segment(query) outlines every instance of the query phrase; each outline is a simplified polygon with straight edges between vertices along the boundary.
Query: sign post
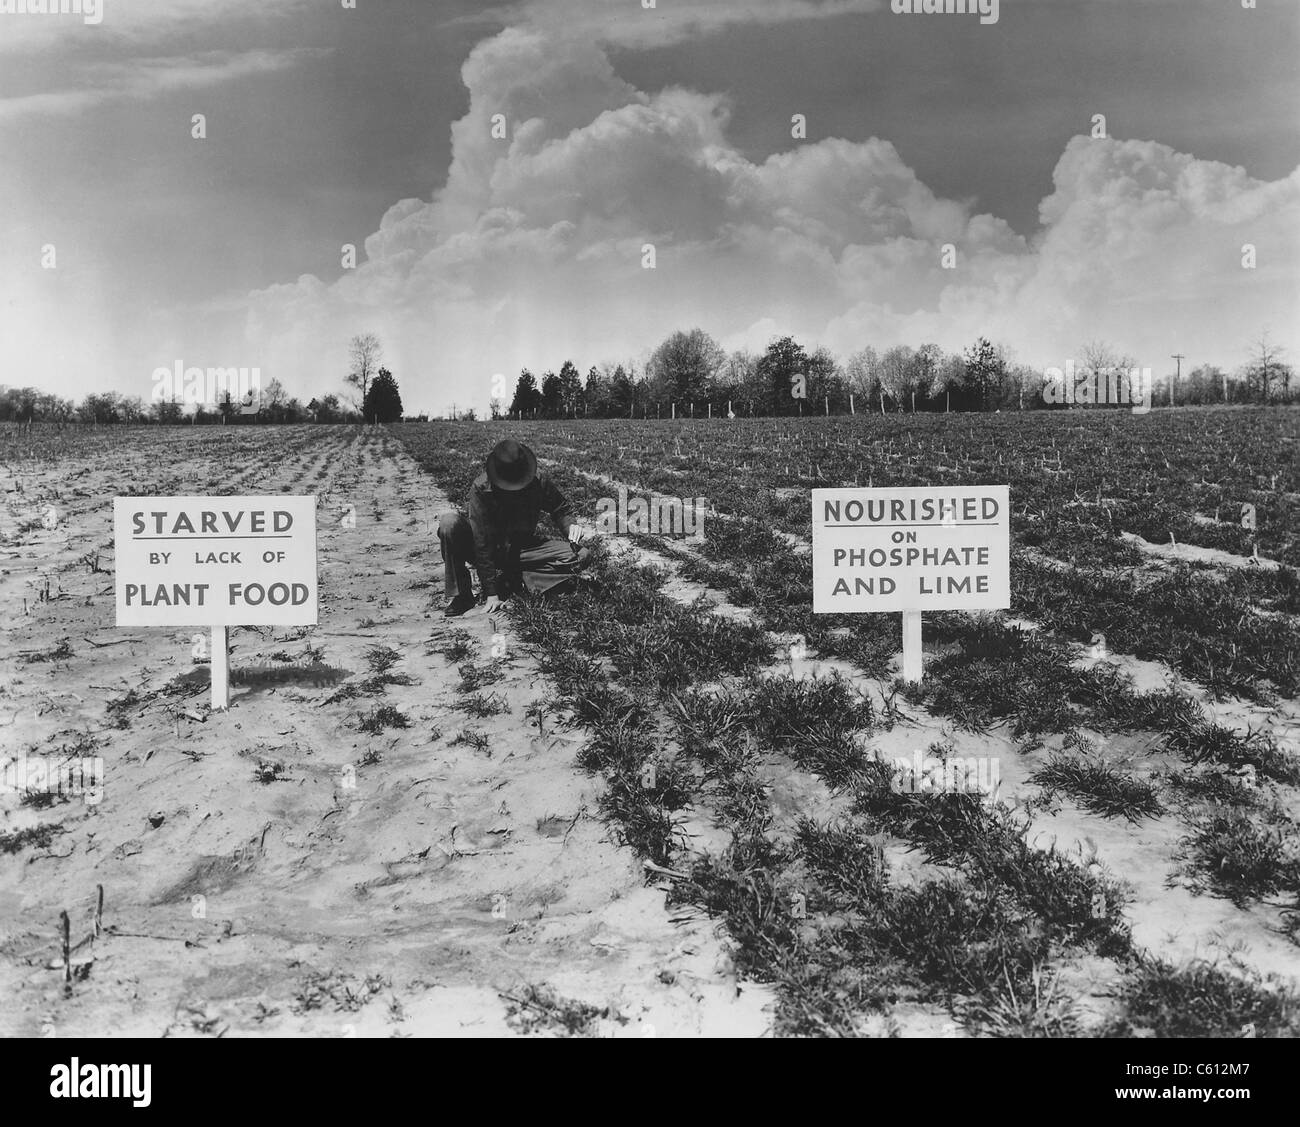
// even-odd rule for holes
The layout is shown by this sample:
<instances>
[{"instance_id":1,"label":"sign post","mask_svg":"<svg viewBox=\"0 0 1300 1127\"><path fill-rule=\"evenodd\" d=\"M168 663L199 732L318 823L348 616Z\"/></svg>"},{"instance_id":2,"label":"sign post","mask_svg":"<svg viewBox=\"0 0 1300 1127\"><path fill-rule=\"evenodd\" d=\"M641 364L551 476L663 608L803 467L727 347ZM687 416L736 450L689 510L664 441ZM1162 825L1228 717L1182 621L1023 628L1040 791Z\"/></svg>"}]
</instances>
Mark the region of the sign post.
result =
<instances>
[{"instance_id":1,"label":"sign post","mask_svg":"<svg viewBox=\"0 0 1300 1127\"><path fill-rule=\"evenodd\" d=\"M910 683L922 681L922 613L927 610L990 610L1010 607L1009 522L1009 487L1005 485L867 489L821 489L812 491L814 613L902 613L902 678Z\"/></svg>"},{"instance_id":2,"label":"sign post","mask_svg":"<svg viewBox=\"0 0 1300 1127\"><path fill-rule=\"evenodd\" d=\"M922 621L922 611L902 611L903 626L902 675L904 680L910 682L921 682L923 675Z\"/></svg>"},{"instance_id":3,"label":"sign post","mask_svg":"<svg viewBox=\"0 0 1300 1127\"><path fill-rule=\"evenodd\" d=\"M212 708L219 711L229 705L228 628L233 625L316 625L319 620L315 496L246 497L119 497L114 499L116 622L118 626L194 626L211 628L210 660Z\"/></svg>"},{"instance_id":4,"label":"sign post","mask_svg":"<svg viewBox=\"0 0 1300 1127\"><path fill-rule=\"evenodd\" d=\"M212 710L217 711L226 709L229 704L228 652L227 626L222 625L214 625L211 629L210 662Z\"/></svg>"}]
</instances>

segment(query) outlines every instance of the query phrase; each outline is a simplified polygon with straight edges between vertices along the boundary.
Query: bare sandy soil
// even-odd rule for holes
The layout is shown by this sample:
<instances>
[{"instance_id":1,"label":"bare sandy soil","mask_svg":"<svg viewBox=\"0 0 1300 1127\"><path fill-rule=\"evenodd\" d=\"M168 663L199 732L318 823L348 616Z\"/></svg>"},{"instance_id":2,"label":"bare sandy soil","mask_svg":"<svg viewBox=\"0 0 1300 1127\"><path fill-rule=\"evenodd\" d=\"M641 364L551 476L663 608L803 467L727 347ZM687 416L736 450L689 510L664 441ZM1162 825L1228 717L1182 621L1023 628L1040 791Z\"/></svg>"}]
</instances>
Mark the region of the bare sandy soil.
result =
<instances>
[{"instance_id":1,"label":"bare sandy soil","mask_svg":"<svg viewBox=\"0 0 1300 1127\"><path fill-rule=\"evenodd\" d=\"M609 1036L763 1034L769 1026L766 989L737 981L711 921L670 915L631 851L611 843L596 812L600 785L573 765L579 737L526 714L548 691L528 653L479 610L451 625L443 617L436 517L447 501L388 436L342 429L207 429L170 432L165 445L124 443L109 456L67 457L45 471L6 472L0 595L8 628L0 669L0 755L98 755L104 762L103 799L34 804L11 792L0 797L0 840L24 842L0 859L0 1035L491 1035L559 1031L545 1008L512 1005L541 983L594 1009L586 1031ZM320 625L312 630L233 630L231 708L209 715L206 676L191 630L114 628L110 499L125 490L136 493L315 493L319 496ZM503 713L475 719L458 707L458 665L498 660L503 679L482 689L505 704ZM369 696L326 703L339 689L369 676L366 648L379 644L401 652L393 671L415 680ZM359 730L360 715L387 703L411 722L373 735ZM71 919L74 982L65 990L59 913ZM441 652L460 630L470 651L454 663ZM240 677L260 665L289 670L279 681ZM92 939L97 884L104 886L103 932ZM311 664L308 647L339 674L291 672ZM48 839L14 834L52 826Z\"/></svg>"}]
</instances>

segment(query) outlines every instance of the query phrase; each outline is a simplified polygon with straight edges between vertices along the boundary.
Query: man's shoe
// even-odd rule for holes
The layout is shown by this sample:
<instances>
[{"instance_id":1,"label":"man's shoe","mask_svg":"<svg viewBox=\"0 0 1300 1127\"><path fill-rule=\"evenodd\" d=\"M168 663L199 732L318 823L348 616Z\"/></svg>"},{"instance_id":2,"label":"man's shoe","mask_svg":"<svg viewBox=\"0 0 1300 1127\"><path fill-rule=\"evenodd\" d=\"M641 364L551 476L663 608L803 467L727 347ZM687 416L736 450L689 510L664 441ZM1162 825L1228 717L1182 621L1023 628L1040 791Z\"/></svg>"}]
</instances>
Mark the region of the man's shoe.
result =
<instances>
[{"instance_id":1,"label":"man's shoe","mask_svg":"<svg viewBox=\"0 0 1300 1127\"><path fill-rule=\"evenodd\" d=\"M473 596L461 594L455 597L447 604L444 610L444 616L449 618L462 616L475 606L476 602Z\"/></svg>"}]
</instances>

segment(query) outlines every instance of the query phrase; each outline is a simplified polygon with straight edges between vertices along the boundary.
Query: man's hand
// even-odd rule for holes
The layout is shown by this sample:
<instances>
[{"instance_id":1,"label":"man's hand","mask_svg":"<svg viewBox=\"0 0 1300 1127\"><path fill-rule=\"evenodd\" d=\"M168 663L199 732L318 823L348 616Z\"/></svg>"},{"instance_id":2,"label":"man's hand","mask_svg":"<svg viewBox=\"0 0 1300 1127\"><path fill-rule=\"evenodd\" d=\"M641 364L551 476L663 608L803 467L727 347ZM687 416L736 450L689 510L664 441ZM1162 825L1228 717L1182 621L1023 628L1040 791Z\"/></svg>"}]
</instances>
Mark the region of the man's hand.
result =
<instances>
[{"instance_id":1,"label":"man's hand","mask_svg":"<svg viewBox=\"0 0 1300 1127\"><path fill-rule=\"evenodd\" d=\"M568 538L571 544L576 545L595 535L588 529L576 523L569 527L568 534Z\"/></svg>"},{"instance_id":2,"label":"man's hand","mask_svg":"<svg viewBox=\"0 0 1300 1127\"><path fill-rule=\"evenodd\" d=\"M505 607L505 601L496 595L489 595L484 604L484 610L488 616L498 613Z\"/></svg>"}]
</instances>

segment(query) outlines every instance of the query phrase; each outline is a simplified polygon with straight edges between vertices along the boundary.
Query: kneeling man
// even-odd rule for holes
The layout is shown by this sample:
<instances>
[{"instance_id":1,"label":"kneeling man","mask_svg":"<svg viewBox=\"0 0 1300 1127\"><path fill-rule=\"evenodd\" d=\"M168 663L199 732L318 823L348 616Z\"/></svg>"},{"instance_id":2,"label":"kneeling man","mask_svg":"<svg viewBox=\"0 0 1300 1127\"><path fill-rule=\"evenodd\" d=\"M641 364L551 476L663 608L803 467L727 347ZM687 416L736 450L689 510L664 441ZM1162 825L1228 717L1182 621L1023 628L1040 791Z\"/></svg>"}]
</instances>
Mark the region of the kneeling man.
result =
<instances>
[{"instance_id":1,"label":"kneeling man","mask_svg":"<svg viewBox=\"0 0 1300 1127\"><path fill-rule=\"evenodd\" d=\"M511 439L496 445L486 458L485 470L475 480L468 493L468 515L458 511L442 514L438 531L444 563L448 618L462 615L475 605L468 565L472 561L490 612L511 595L523 589L540 593L572 581L585 556L572 546L583 538L583 530L573 522L573 507L546 476L538 472L536 456L529 448ZM544 511L569 539L549 538L538 533L538 520Z\"/></svg>"}]
</instances>

